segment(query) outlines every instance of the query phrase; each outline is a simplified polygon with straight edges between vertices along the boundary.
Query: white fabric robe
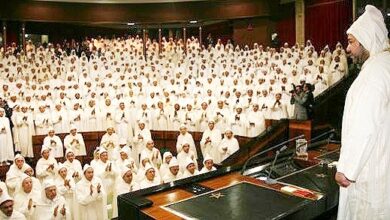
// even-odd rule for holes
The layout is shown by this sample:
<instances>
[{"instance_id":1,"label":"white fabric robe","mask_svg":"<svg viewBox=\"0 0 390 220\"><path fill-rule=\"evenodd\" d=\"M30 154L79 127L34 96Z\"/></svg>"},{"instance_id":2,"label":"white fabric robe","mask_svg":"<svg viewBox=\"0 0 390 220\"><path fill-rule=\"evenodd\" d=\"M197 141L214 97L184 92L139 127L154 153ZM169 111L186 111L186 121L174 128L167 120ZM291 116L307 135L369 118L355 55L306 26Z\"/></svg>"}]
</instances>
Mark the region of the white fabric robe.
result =
<instances>
[{"instance_id":1,"label":"white fabric robe","mask_svg":"<svg viewBox=\"0 0 390 220\"><path fill-rule=\"evenodd\" d=\"M40 199L40 192L33 189L30 193L25 193L21 187L20 185L20 188L14 197L14 210L16 210L23 214L26 218L28 220L34 220L35 208L32 206L30 210L28 209L28 205L30 198L32 201L34 206Z\"/></svg>"},{"instance_id":2,"label":"white fabric robe","mask_svg":"<svg viewBox=\"0 0 390 220\"><path fill-rule=\"evenodd\" d=\"M201 139L200 144L203 157L205 157L208 153L208 155L213 156L217 150L217 148L222 138L220 130L219 130L215 128L212 130L211 131L208 127L204 132ZM206 144L206 141L209 136L211 140L211 142Z\"/></svg>"},{"instance_id":3,"label":"white fabric robe","mask_svg":"<svg viewBox=\"0 0 390 220\"><path fill-rule=\"evenodd\" d=\"M6 161L9 160L13 160L14 156L13 142L11 132L9 119L4 116L2 117L0 117L0 141L1 145L0 152L0 162Z\"/></svg>"},{"instance_id":4,"label":"white fabric robe","mask_svg":"<svg viewBox=\"0 0 390 220\"><path fill-rule=\"evenodd\" d=\"M37 202L36 206L35 215L34 219L51 220L71 220L69 209L66 205L65 199L57 194L57 196L52 200L50 200L45 197L46 198L41 198L39 202ZM64 205L66 210L65 216L63 216L60 212L60 210ZM57 217L54 217L54 210L57 206L59 207L57 215ZM45 196L43 191L43 195L41 197Z\"/></svg>"},{"instance_id":5,"label":"white fabric robe","mask_svg":"<svg viewBox=\"0 0 390 220\"><path fill-rule=\"evenodd\" d=\"M25 157L34 157L33 153L32 140L32 136L35 135L34 127L33 118L32 114L28 113L21 113L16 116L16 129L18 134L20 134L21 135L17 135L18 139L18 142L21 149L21 154Z\"/></svg>"},{"instance_id":6,"label":"white fabric robe","mask_svg":"<svg viewBox=\"0 0 390 220\"><path fill-rule=\"evenodd\" d=\"M78 178L74 178L75 182L78 182L81 178L83 174L82 167L80 161L75 158L71 163L69 160L66 160L63 164L67 169L68 175L73 176L77 171L78 175Z\"/></svg>"},{"instance_id":7,"label":"white fabric robe","mask_svg":"<svg viewBox=\"0 0 390 220\"><path fill-rule=\"evenodd\" d=\"M116 133L112 133L110 136L108 133L105 133L102 138L100 144L100 146L102 146L107 150L109 159L112 160L113 160L113 152L115 148L119 146L119 138L117 134Z\"/></svg>"},{"instance_id":8,"label":"white fabric robe","mask_svg":"<svg viewBox=\"0 0 390 220\"><path fill-rule=\"evenodd\" d=\"M25 163L22 168L23 169L20 169L14 164L10 166L10 167L6 174L6 183L9 193L10 196L12 196L20 182L21 182L21 178L24 173L23 171L27 166Z\"/></svg>"},{"instance_id":9,"label":"white fabric robe","mask_svg":"<svg viewBox=\"0 0 390 220\"><path fill-rule=\"evenodd\" d=\"M53 135L53 137L50 137L49 135L44 138L44 142L43 142L45 146L47 146L51 149L50 153L50 157L51 156L55 158L63 157L64 155L63 149L63 145L61 140L57 135Z\"/></svg>"},{"instance_id":10,"label":"white fabric robe","mask_svg":"<svg viewBox=\"0 0 390 220\"><path fill-rule=\"evenodd\" d=\"M37 135L45 135L48 133L48 129L52 126L51 118L47 110L43 113L39 112L36 116L35 118L35 122L36 130L35 128L36 134Z\"/></svg>"},{"instance_id":11,"label":"white fabric robe","mask_svg":"<svg viewBox=\"0 0 390 220\"><path fill-rule=\"evenodd\" d=\"M9 217L5 215L1 210L0 212L0 219L5 220L26 220L25 216L21 213L18 211L14 209L14 210L11 216Z\"/></svg>"},{"instance_id":12,"label":"white fabric robe","mask_svg":"<svg viewBox=\"0 0 390 220\"><path fill-rule=\"evenodd\" d=\"M255 137L261 133L265 130L265 118L263 113L259 110L256 112L254 112L253 110L248 113L248 120L249 124L248 131L247 133L248 137Z\"/></svg>"},{"instance_id":13,"label":"white fabric robe","mask_svg":"<svg viewBox=\"0 0 390 220\"><path fill-rule=\"evenodd\" d=\"M346 188L340 188L340 193L338 219L390 219L390 200L387 198L390 193L390 177L388 169L390 165L390 108L388 104L390 100L390 52L383 52L373 56L366 60L359 75L350 88L347 94L343 118L342 131L342 144L339 162L338 161L337 170L345 175L349 180L356 181Z\"/></svg>"},{"instance_id":14,"label":"white fabric robe","mask_svg":"<svg viewBox=\"0 0 390 220\"><path fill-rule=\"evenodd\" d=\"M36 167L36 174L38 179L42 182L47 179L52 179L54 181L57 170L58 165L56 160L53 158L49 156L48 159L46 159L42 157L38 160ZM54 169L51 169L47 170L47 168L52 164L54 164Z\"/></svg>"},{"instance_id":15,"label":"white fabric robe","mask_svg":"<svg viewBox=\"0 0 390 220\"><path fill-rule=\"evenodd\" d=\"M65 187L64 181L65 181L62 177L58 176L57 177L55 180L55 181L57 188L57 193L65 199L66 205L69 209L69 213L71 217L71 219L75 219L74 215L75 209L76 211L75 196L74 194L75 190L75 183L72 177L70 176L69 176L65 179L69 180L69 183L70 187L66 186Z\"/></svg>"},{"instance_id":16,"label":"white fabric robe","mask_svg":"<svg viewBox=\"0 0 390 220\"><path fill-rule=\"evenodd\" d=\"M98 177L94 177L90 182L84 176L76 185L76 200L78 205L75 214L75 219L82 220L88 220L92 219L97 220L107 220L108 218L107 214L106 201L106 195L101 181ZM99 183L101 186L101 192L97 194L97 187ZM94 194L90 195L90 188L91 184L93 187L93 193Z\"/></svg>"},{"instance_id":17,"label":"white fabric robe","mask_svg":"<svg viewBox=\"0 0 390 220\"><path fill-rule=\"evenodd\" d=\"M190 150L194 152L195 153L195 157L197 160L197 151L194 140L191 134L187 132L183 135L180 133L177 139L176 147L177 153L181 152L183 143L187 142L190 146Z\"/></svg>"},{"instance_id":18,"label":"white fabric robe","mask_svg":"<svg viewBox=\"0 0 390 220\"><path fill-rule=\"evenodd\" d=\"M64 147L67 149L72 149L76 157L77 156L85 156L86 154L86 149L83 137L81 134L77 133L76 134L74 137L72 134L67 135L64 140ZM76 141L73 142L73 140L78 140ZM72 141L73 143L72 145Z\"/></svg>"},{"instance_id":19,"label":"white fabric robe","mask_svg":"<svg viewBox=\"0 0 390 220\"><path fill-rule=\"evenodd\" d=\"M225 137L220 143L218 147L218 149L219 155L214 158L215 163L219 163L221 162L237 151L239 150L239 144L236 138L233 137L229 139Z\"/></svg>"},{"instance_id":20,"label":"white fabric robe","mask_svg":"<svg viewBox=\"0 0 390 220\"><path fill-rule=\"evenodd\" d=\"M62 109L59 111L55 109L56 110L52 111L51 118L55 132L56 133L65 133L69 132L70 124L70 123L67 110Z\"/></svg>"},{"instance_id":21,"label":"white fabric robe","mask_svg":"<svg viewBox=\"0 0 390 220\"><path fill-rule=\"evenodd\" d=\"M117 133L119 139L123 138L124 139L127 141L131 140L133 136L133 131L132 126L130 122L130 114L125 111L118 111L117 113L116 111L115 119L117 130L116 129Z\"/></svg>"}]
</instances>

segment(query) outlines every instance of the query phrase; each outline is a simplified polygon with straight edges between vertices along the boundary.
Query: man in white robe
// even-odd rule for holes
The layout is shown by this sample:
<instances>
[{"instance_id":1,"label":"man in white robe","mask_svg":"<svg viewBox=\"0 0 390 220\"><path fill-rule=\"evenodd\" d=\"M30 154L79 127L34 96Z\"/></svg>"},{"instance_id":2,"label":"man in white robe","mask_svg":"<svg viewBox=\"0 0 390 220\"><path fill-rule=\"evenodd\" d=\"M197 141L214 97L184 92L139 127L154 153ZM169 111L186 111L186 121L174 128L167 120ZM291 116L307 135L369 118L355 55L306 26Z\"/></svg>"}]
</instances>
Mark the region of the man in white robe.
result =
<instances>
[{"instance_id":1,"label":"man in white robe","mask_svg":"<svg viewBox=\"0 0 390 220\"><path fill-rule=\"evenodd\" d=\"M50 157L50 148L44 145L43 144L41 151L41 156L42 156L38 161L36 166L36 170L37 178L39 178L42 182L49 179L54 180L56 173L57 167L58 165L56 160L52 157Z\"/></svg>"},{"instance_id":2,"label":"man in white robe","mask_svg":"<svg viewBox=\"0 0 390 220\"><path fill-rule=\"evenodd\" d=\"M82 175L82 168L81 164L79 160L75 158L75 154L74 153L71 149L67 149L65 155L65 159L66 159L63 163L63 164L67 169L67 173L73 178L75 182L77 182L81 179Z\"/></svg>"},{"instance_id":3,"label":"man in white robe","mask_svg":"<svg viewBox=\"0 0 390 220\"><path fill-rule=\"evenodd\" d=\"M83 123L84 131L101 131L102 129L102 116L97 106L96 105L96 101L93 99L92 99L88 101L88 105L86 107L83 112Z\"/></svg>"},{"instance_id":4,"label":"man in white robe","mask_svg":"<svg viewBox=\"0 0 390 220\"><path fill-rule=\"evenodd\" d=\"M123 138L128 141L132 139L133 135L133 130L131 124L130 117L131 117L129 113L125 108L125 105L123 101L121 101L119 105L119 108L115 115L115 119L117 130L118 139Z\"/></svg>"},{"instance_id":5,"label":"man in white robe","mask_svg":"<svg viewBox=\"0 0 390 220\"><path fill-rule=\"evenodd\" d=\"M80 103L76 102L75 102L72 109L69 110L69 118L71 126L73 125L80 131L84 131L83 121L85 120L84 118L85 114L84 116L82 109L80 107Z\"/></svg>"},{"instance_id":6,"label":"man in white robe","mask_svg":"<svg viewBox=\"0 0 390 220\"><path fill-rule=\"evenodd\" d=\"M173 157L170 161L168 165L169 171L162 177L163 183L167 183L178 180L182 178L182 173L180 170L179 164L176 158Z\"/></svg>"},{"instance_id":7,"label":"man in white robe","mask_svg":"<svg viewBox=\"0 0 390 220\"><path fill-rule=\"evenodd\" d=\"M152 126L154 130L168 130L168 125L169 113L167 109L165 109L164 104L161 100L157 104L157 109L155 109L153 115L152 119L153 123L152 122L153 126Z\"/></svg>"},{"instance_id":8,"label":"man in white robe","mask_svg":"<svg viewBox=\"0 0 390 220\"><path fill-rule=\"evenodd\" d=\"M190 148L190 147L189 143L185 142L183 142L181 151L177 154L177 159L180 166L180 168L184 173L186 166L185 162L186 163L188 158L192 160L196 166L197 168L197 161L195 155L195 154Z\"/></svg>"},{"instance_id":9,"label":"man in white robe","mask_svg":"<svg viewBox=\"0 0 390 220\"><path fill-rule=\"evenodd\" d=\"M40 219L63 220L71 220L71 217L69 209L66 205L65 199L61 196L57 194L57 188L55 184L54 180L44 180L42 188L42 194L40 200L35 204L36 206L35 215L34 219Z\"/></svg>"},{"instance_id":10,"label":"man in white robe","mask_svg":"<svg viewBox=\"0 0 390 220\"><path fill-rule=\"evenodd\" d=\"M21 113L16 116L16 125L17 133L20 135L17 135L18 139L18 142L21 149L21 154L26 157L30 157L30 158L34 157L33 153L32 140L32 136L35 135L34 127L33 116L32 114L28 112L28 107L26 106L22 106L21 111L22 109Z\"/></svg>"},{"instance_id":11,"label":"man in white robe","mask_svg":"<svg viewBox=\"0 0 390 220\"><path fill-rule=\"evenodd\" d=\"M224 138L223 138L218 147L218 149L219 155L215 157L215 161L216 163L220 163L234 153L239 150L239 144L237 140L233 135L232 129L228 129L230 128L226 129Z\"/></svg>"},{"instance_id":12,"label":"man in white robe","mask_svg":"<svg viewBox=\"0 0 390 220\"><path fill-rule=\"evenodd\" d=\"M214 161L212 157L208 155L207 154L203 161L203 167L200 171L199 173L201 174L206 173L213 171L217 170L216 169L213 165L214 165Z\"/></svg>"},{"instance_id":13,"label":"man in white robe","mask_svg":"<svg viewBox=\"0 0 390 220\"><path fill-rule=\"evenodd\" d=\"M77 210L75 214L75 219L84 220L96 219L97 220L107 220L108 218L107 214L106 201L106 197L103 185L100 179L94 175L94 169L90 165L86 164L83 170L83 177L76 185L76 201L78 205Z\"/></svg>"},{"instance_id":14,"label":"man in white robe","mask_svg":"<svg viewBox=\"0 0 390 220\"><path fill-rule=\"evenodd\" d=\"M381 11L370 5L366 5L364 12L351 26L347 31L349 44L346 50L351 54L364 63L361 71L351 86L347 94L343 117L342 132L342 145L335 178L340 187L340 194L338 212L338 219L390 219L390 201L388 197L390 190L390 176L388 170L390 163L390 109L388 105L390 98L390 47L388 39L388 32Z\"/></svg>"},{"instance_id":15,"label":"man in white robe","mask_svg":"<svg viewBox=\"0 0 390 220\"><path fill-rule=\"evenodd\" d=\"M55 107L51 114L51 118L55 132L58 133L65 133L69 131L70 123L68 115L68 113L64 108L61 103L57 103L55 106Z\"/></svg>"},{"instance_id":16,"label":"man in white robe","mask_svg":"<svg viewBox=\"0 0 390 220\"><path fill-rule=\"evenodd\" d=\"M113 156L112 155L115 148L119 146L119 138L117 134L116 134L113 126L109 126L106 131L107 131L103 136L100 143L100 146L104 147L108 152L109 159L112 160L113 160ZM124 140L126 140L125 137ZM126 142L127 144L127 141Z\"/></svg>"},{"instance_id":17,"label":"man in white robe","mask_svg":"<svg viewBox=\"0 0 390 220\"><path fill-rule=\"evenodd\" d=\"M118 178L115 188L114 200L115 204L118 204L116 203L117 199L117 196L123 194L139 190L140 188L139 184L135 181L135 178L133 178L133 173L131 169L127 168L121 171L121 176L122 177ZM117 217L118 215L118 210L117 205L116 205L112 208L114 208L113 215L113 217Z\"/></svg>"},{"instance_id":18,"label":"man in white robe","mask_svg":"<svg viewBox=\"0 0 390 220\"><path fill-rule=\"evenodd\" d=\"M247 128L249 127L249 123L247 119L247 116L243 113L243 109L242 106L237 106L235 109L236 113L232 115L231 116L229 120L229 124L234 132L236 134L240 136L247 136ZM213 156L213 155L214 154L210 155Z\"/></svg>"},{"instance_id":19,"label":"man in white robe","mask_svg":"<svg viewBox=\"0 0 390 220\"><path fill-rule=\"evenodd\" d=\"M35 212L35 205L39 200L41 195L39 194L42 192L34 190L33 183L34 185L32 178L26 174L23 174L17 190L14 197L15 199L14 208L20 212L25 216L27 220L35 220L33 219Z\"/></svg>"},{"instance_id":20,"label":"man in white robe","mask_svg":"<svg viewBox=\"0 0 390 220\"><path fill-rule=\"evenodd\" d=\"M99 160L95 165L94 167L95 175L101 179L107 198L107 204L112 204L113 195L115 187L115 183L116 179L119 174L119 172L114 162L108 160L108 152L103 148L102 147L99 151Z\"/></svg>"},{"instance_id":21,"label":"man in white robe","mask_svg":"<svg viewBox=\"0 0 390 220\"><path fill-rule=\"evenodd\" d=\"M50 129L49 127L48 137L47 135L44 139L43 145L47 146L51 149L50 152L50 156L56 158L62 158L64 155L63 151L64 151L62 142L60 138L56 135L55 134L55 130L52 126Z\"/></svg>"},{"instance_id":22,"label":"man in white robe","mask_svg":"<svg viewBox=\"0 0 390 220\"><path fill-rule=\"evenodd\" d=\"M64 139L64 147L67 149L72 149L76 156L85 156L86 154L86 149L83 137L81 134L77 133L77 129L75 125L72 125L70 129L70 134L67 135Z\"/></svg>"},{"instance_id":23,"label":"man in white robe","mask_svg":"<svg viewBox=\"0 0 390 220\"><path fill-rule=\"evenodd\" d=\"M132 148L133 158L136 162L137 166L139 165L139 156L141 152L142 152L146 145L147 140L151 140L151 133L149 129L147 128L146 127L145 122L142 120L138 122L138 127L135 131L135 135L134 135Z\"/></svg>"},{"instance_id":24,"label":"man in white robe","mask_svg":"<svg viewBox=\"0 0 390 220\"><path fill-rule=\"evenodd\" d=\"M14 210L14 201L8 194L4 193L0 196L0 219L5 220L26 220L25 216L23 214L16 210Z\"/></svg>"},{"instance_id":25,"label":"man in white robe","mask_svg":"<svg viewBox=\"0 0 390 220\"><path fill-rule=\"evenodd\" d=\"M59 164L57 174L57 178L56 176L55 182L57 189L57 193L64 198L66 202L66 206L69 208L69 212L71 216L72 219L74 219L74 215L75 209L76 204L74 202L75 182L72 176L68 175L68 171L66 166L62 164Z\"/></svg>"},{"instance_id":26,"label":"man in white robe","mask_svg":"<svg viewBox=\"0 0 390 220\"><path fill-rule=\"evenodd\" d=\"M218 145L222 139L221 135L221 131L215 128L215 124L212 120L208 122L208 128L203 132L201 141L200 142L201 149L203 157L204 156L209 155L213 155L216 153Z\"/></svg>"},{"instance_id":27,"label":"man in white robe","mask_svg":"<svg viewBox=\"0 0 390 220\"><path fill-rule=\"evenodd\" d=\"M149 159L150 162L154 167L159 168L162 163L161 153L160 152L154 145L154 141L150 139L146 141L146 144L142 152L140 153L146 155Z\"/></svg>"},{"instance_id":28,"label":"man in white robe","mask_svg":"<svg viewBox=\"0 0 390 220\"><path fill-rule=\"evenodd\" d=\"M46 107L42 103L40 107L39 105L39 111L36 115L35 120L36 131L36 135L43 135L47 134L48 130L49 127L52 126L51 117L49 113L47 112Z\"/></svg>"},{"instance_id":29,"label":"man in white robe","mask_svg":"<svg viewBox=\"0 0 390 220\"><path fill-rule=\"evenodd\" d=\"M0 108L0 141L1 145L0 152L0 162L4 163L4 164L9 162L6 161L10 161L13 159L14 155L13 143L9 119L7 118L5 114L5 110L2 108Z\"/></svg>"},{"instance_id":30,"label":"man in white robe","mask_svg":"<svg viewBox=\"0 0 390 220\"><path fill-rule=\"evenodd\" d=\"M256 103L255 103L252 108L247 114L247 116L249 124L248 131L247 133L248 137L255 137L257 136L265 130L265 118L263 112L259 110L259 105Z\"/></svg>"},{"instance_id":31,"label":"man in white robe","mask_svg":"<svg viewBox=\"0 0 390 220\"><path fill-rule=\"evenodd\" d=\"M16 188L21 181L21 177L24 173L24 169L26 168L25 160L23 156L19 154L17 154L16 156L15 154L14 162L10 167L6 174L6 183L10 195L13 196L14 192L15 192Z\"/></svg>"},{"instance_id":32,"label":"man in white robe","mask_svg":"<svg viewBox=\"0 0 390 220\"><path fill-rule=\"evenodd\" d=\"M197 151L194 140L192 136L187 130L187 126L184 124L183 123L180 127L180 133L178 137L177 136L177 141L176 145L177 155L181 151L183 143L187 143L190 145L190 149L194 152L195 156L195 160L196 159L198 158L197 153Z\"/></svg>"}]
</instances>

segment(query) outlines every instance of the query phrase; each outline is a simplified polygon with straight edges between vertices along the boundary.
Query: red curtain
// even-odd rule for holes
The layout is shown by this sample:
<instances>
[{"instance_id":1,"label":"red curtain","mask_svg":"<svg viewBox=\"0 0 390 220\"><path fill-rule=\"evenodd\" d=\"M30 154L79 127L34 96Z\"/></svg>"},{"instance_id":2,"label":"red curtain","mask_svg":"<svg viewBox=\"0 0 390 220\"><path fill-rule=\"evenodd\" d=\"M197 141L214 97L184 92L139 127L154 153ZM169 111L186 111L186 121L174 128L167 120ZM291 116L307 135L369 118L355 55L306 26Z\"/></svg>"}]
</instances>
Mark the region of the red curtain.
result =
<instances>
[{"instance_id":1,"label":"red curtain","mask_svg":"<svg viewBox=\"0 0 390 220\"><path fill-rule=\"evenodd\" d=\"M295 21L295 3L290 3L288 4L284 4L279 7L278 17L276 23L276 32L278 33L280 42L283 45L286 41L291 46L295 44L296 40Z\"/></svg>"},{"instance_id":2,"label":"red curtain","mask_svg":"<svg viewBox=\"0 0 390 220\"><path fill-rule=\"evenodd\" d=\"M339 40L345 47L347 43L346 31L352 22L352 0L310 0L305 2L305 39L308 40L310 39L317 51L321 50L325 45L329 45L332 50L335 46Z\"/></svg>"}]
</instances>

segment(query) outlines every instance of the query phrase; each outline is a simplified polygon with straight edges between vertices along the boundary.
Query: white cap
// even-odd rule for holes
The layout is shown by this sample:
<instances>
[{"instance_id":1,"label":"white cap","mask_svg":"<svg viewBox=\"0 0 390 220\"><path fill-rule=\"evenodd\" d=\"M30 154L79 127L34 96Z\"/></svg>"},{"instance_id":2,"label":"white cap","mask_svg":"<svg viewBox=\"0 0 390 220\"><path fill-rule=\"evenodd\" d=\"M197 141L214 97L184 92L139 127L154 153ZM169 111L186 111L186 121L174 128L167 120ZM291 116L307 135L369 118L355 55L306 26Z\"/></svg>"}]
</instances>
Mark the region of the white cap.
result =
<instances>
[{"instance_id":1,"label":"white cap","mask_svg":"<svg viewBox=\"0 0 390 220\"><path fill-rule=\"evenodd\" d=\"M43 182L42 187L42 189L45 189L49 187L56 186L55 182L51 179L47 179Z\"/></svg>"},{"instance_id":2,"label":"white cap","mask_svg":"<svg viewBox=\"0 0 390 220\"><path fill-rule=\"evenodd\" d=\"M347 34L352 34L364 47L364 48L368 50L371 56L378 53L383 51L389 48L388 31L385 24L383 16L380 10L375 7L371 5L367 5L365 8L365 12L355 21L347 31Z\"/></svg>"}]
</instances>

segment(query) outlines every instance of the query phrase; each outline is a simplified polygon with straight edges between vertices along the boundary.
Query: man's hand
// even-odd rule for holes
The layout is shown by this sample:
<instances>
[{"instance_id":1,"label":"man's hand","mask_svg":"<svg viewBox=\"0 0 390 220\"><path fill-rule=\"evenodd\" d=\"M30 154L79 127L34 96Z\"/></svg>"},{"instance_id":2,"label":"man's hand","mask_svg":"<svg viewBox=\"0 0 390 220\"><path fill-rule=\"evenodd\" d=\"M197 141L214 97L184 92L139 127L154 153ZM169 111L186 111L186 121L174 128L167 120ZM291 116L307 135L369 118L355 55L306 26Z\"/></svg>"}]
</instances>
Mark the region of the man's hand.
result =
<instances>
[{"instance_id":1,"label":"man's hand","mask_svg":"<svg viewBox=\"0 0 390 220\"><path fill-rule=\"evenodd\" d=\"M53 212L54 217L57 217L58 211L59 206L56 206L54 210L54 214Z\"/></svg>"},{"instance_id":2,"label":"man's hand","mask_svg":"<svg viewBox=\"0 0 390 220\"><path fill-rule=\"evenodd\" d=\"M65 205L63 205L60 211L60 212L64 217L66 213L66 210Z\"/></svg>"},{"instance_id":3,"label":"man's hand","mask_svg":"<svg viewBox=\"0 0 390 220\"><path fill-rule=\"evenodd\" d=\"M338 171L335 175L335 179L338 185L340 185L342 187L347 188L351 183L351 181L347 179L343 173L339 172Z\"/></svg>"}]
</instances>

